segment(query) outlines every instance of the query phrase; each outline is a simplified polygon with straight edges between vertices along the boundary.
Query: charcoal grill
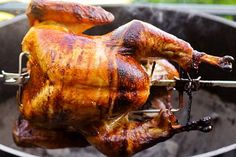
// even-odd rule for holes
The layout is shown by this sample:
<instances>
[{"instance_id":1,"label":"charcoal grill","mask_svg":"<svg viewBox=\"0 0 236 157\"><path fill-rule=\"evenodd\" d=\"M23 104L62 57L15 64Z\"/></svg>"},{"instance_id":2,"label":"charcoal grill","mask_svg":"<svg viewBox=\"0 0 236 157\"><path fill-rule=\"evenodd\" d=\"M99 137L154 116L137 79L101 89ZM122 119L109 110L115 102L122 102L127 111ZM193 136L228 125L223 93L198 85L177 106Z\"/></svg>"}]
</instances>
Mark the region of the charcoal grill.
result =
<instances>
[{"instance_id":1,"label":"charcoal grill","mask_svg":"<svg viewBox=\"0 0 236 157\"><path fill-rule=\"evenodd\" d=\"M206 14L194 12L189 10L181 11L171 9L159 8L156 6L144 5L146 6L135 5L130 6L104 6L105 9L113 13L116 18L112 24L105 26L99 26L86 32L88 34L103 34L112 30L123 24L127 23L133 19L138 19L152 24L189 42L195 49L219 56L230 55L236 58L236 37L236 23L226 20L222 18ZM216 88L208 88L207 91L200 91L194 95L192 118L197 119L201 117L212 113L215 118L215 127L212 132L205 134L198 132L183 133L166 142L157 145L150 149L135 155L138 156L143 156L144 153L147 156L189 156L203 153L217 149L231 144L236 143L235 131L236 119L235 113L236 109L235 88L230 89ZM80 154L84 154L84 156L103 156L93 148L53 150L38 149L23 149L14 145L11 135L11 128L14 121L18 115L17 104L15 98L17 87L7 86L0 85L0 108L2 112L0 116L0 143L7 146L30 154L44 156L76 156ZM0 24L0 70L15 72L18 68L18 57L21 50L21 42L23 37L29 28L27 22L25 15L21 15L11 20ZM200 66L199 74L203 79L210 80L236 80L236 69L235 65L231 74L204 64ZM229 152L225 152L224 155L229 156L235 156L236 152L232 150ZM3 151L8 151L14 154L15 152L3 147ZM1 156L7 153L0 153Z\"/></svg>"}]
</instances>

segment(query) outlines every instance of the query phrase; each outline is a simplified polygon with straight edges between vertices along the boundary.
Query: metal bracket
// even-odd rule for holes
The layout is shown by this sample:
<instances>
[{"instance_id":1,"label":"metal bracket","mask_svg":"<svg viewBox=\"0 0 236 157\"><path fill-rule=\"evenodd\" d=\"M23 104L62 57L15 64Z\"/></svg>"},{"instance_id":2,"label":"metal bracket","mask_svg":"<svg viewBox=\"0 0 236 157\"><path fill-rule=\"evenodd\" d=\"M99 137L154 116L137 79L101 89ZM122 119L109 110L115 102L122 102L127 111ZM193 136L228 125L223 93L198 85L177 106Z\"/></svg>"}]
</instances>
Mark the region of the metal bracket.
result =
<instances>
[{"instance_id":1,"label":"metal bracket","mask_svg":"<svg viewBox=\"0 0 236 157\"><path fill-rule=\"evenodd\" d=\"M22 52L21 54L20 52L19 59L19 66L18 73L11 73L3 71L2 70L2 74L0 74L0 78L3 82L3 84L8 85L14 85L21 86L27 82L29 78L29 76L28 72L23 72L22 63L23 57L26 56L26 57L30 54L27 52Z\"/></svg>"},{"instance_id":2,"label":"metal bracket","mask_svg":"<svg viewBox=\"0 0 236 157\"><path fill-rule=\"evenodd\" d=\"M28 72L24 72L23 67L22 69L22 64L23 60L22 62L24 56L28 57L29 55L29 53L27 52L21 52L19 56L19 66L18 73L10 73L2 71L2 74L0 74L0 80L3 81L3 84L8 85L12 85L19 86L19 88L17 94L18 103L20 106L21 102L22 88L24 84L28 81L30 77Z\"/></svg>"}]
</instances>

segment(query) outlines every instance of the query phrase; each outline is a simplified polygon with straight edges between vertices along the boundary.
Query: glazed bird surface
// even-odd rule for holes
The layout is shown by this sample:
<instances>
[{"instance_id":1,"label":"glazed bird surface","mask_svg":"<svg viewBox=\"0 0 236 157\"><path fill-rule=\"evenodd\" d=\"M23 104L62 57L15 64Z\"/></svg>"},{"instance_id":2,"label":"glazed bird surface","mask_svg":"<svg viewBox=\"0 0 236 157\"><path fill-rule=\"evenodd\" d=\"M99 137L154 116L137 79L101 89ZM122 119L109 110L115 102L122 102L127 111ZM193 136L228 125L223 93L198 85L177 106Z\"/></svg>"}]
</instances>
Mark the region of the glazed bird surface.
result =
<instances>
[{"instance_id":1,"label":"glazed bird surface","mask_svg":"<svg viewBox=\"0 0 236 157\"><path fill-rule=\"evenodd\" d=\"M151 80L172 79L179 76L178 72L168 60L175 62L184 69L197 68L200 62L204 62L224 68L232 68L229 64L231 57L217 57L198 52L191 47L189 43L165 32L152 25L138 20L134 20L122 26L107 34L99 36L90 36L82 33L89 28L112 22L114 18L112 14L99 7L83 5L71 2L32 0L26 12L32 26L22 41L22 50L29 53L29 60L27 64L27 68L31 78L24 87L20 106L21 118L16 122L13 134L16 143L21 146L37 146L46 148L81 147L90 144L94 146L103 153L109 156L130 156L157 143L165 140L180 132L192 130L210 131L210 126L203 123L206 119L201 120L196 123L182 126L178 122L171 110L172 106L170 101L172 89L164 87L150 87ZM142 121L132 118L131 112L148 106L148 102L152 102L150 108L161 109L161 112ZM157 65L152 75L151 65L147 64L150 57ZM56 143L57 139L65 142L61 144Z\"/></svg>"}]
</instances>

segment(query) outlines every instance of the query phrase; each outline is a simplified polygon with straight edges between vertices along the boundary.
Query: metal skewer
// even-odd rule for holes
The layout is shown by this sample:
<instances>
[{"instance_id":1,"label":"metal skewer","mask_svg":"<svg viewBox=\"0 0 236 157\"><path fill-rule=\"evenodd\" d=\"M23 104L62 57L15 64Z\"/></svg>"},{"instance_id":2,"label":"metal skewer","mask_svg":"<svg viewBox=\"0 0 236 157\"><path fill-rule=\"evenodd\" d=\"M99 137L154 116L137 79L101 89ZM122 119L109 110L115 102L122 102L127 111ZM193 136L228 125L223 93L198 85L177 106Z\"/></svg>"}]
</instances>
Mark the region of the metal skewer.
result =
<instances>
[{"instance_id":1,"label":"metal skewer","mask_svg":"<svg viewBox=\"0 0 236 157\"><path fill-rule=\"evenodd\" d=\"M141 113L158 113L162 110L160 109L146 109L148 110L142 110L132 111L130 112L136 114ZM171 112L177 112L181 109L171 109Z\"/></svg>"},{"instance_id":2,"label":"metal skewer","mask_svg":"<svg viewBox=\"0 0 236 157\"><path fill-rule=\"evenodd\" d=\"M213 81L209 80L201 80L199 81L201 86L204 87L212 87L216 86L219 87L232 88L236 88L236 81L228 81L214 80Z\"/></svg>"},{"instance_id":3,"label":"metal skewer","mask_svg":"<svg viewBox=\"0 0 236 157\"><path fill-rule=\"evenodd\" d=\"M203 80L193 79L192 82L194 84L199 88L199 87L203 88L201 87L217 87L232 88L236 88L236 81L230 81L214 80ZM160 86L173 87L177 87L181 84L187 83L191 81L187 79L179 79L177 80L163 80L153 81L151 82L151 86Z\"/></svg>"}]
</instances>

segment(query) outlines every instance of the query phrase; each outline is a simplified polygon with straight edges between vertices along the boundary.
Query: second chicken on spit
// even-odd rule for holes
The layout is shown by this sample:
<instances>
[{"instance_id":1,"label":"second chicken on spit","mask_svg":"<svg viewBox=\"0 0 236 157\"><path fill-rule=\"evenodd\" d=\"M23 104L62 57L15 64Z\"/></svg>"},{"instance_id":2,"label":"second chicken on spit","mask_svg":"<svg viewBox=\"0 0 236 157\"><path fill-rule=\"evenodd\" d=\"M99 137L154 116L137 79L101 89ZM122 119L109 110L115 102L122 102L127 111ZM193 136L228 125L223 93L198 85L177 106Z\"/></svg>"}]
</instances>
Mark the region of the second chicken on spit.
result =
<instances>
[{"instance_id":1,"label":"second chicken on spit","mask_svg":"<svg viewBox=\"0 0 236 157\"><path fill-rule=\"evenodd\" d=\"M152 25L138 20L134 20L122 26L107 34L99 36L90 36L82 33L87 29L95 26L112 22L114 18L112 14L99 7L82 5L72 2L66 2L47 0L32 0L26 12L32 26L22 41L22 50L29 53L29 60L27 64L27 69L31 79L24 86L21 99L20 110L22 116L16 124L13 133L16 143L21 146L38 146L46 148L52 148L93 145L100 151L109 156L130 156L157 143L165 140L180 132L192 130L210 131L209 119L203 119L185 126L181 126L171 111L172 107L170 100L172 89L164 88L150 87L150 80L149 66L140 64L152 58L156 61L156 68L152 76L155 80L166 79L172 79L179 76L178 72L167 60L175 62L184 69L197 68L200 62L204 62L230 70L232 58L228 56L218 57L196 51L186 42L157 28ZM147 101L152 103L151 107L161 110L159 114L142 121L130 118L130 113L147 105ZM63 145L57 144L57 139L67 142ZM77 137L72 140L72 136Z\"/></svg>"}]
</instances>

